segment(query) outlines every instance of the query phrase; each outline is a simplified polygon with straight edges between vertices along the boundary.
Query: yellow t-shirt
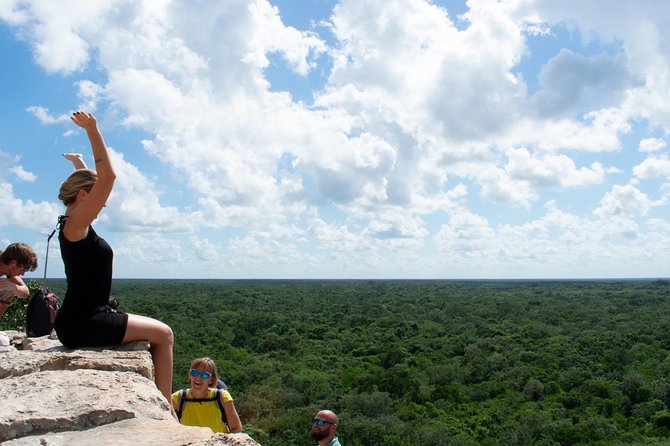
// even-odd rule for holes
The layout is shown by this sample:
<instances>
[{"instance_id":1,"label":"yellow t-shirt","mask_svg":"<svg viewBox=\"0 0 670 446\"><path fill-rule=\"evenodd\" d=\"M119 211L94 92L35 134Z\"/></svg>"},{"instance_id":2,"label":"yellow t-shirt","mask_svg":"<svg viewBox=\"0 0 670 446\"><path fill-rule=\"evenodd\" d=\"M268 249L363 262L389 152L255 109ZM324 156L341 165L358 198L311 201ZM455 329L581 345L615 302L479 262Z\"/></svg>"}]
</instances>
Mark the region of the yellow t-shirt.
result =
<instances>
[{"instance_id":1,"label":"yellow t-shirt","mask_svg":"<svg viewBox=\"0 0 670 446\"><path fill-rule=\"evenodd\" d=\"M209 401L186 401L183 406L182 414L179 422L184 425L195 426L209 427L215 432L228 432L227 426L223 423L221 413L218 404L215 400ZM223 403L234 401L227 390L221 390L221 395L223 399ZM179 407L180 390L172 394L172 400L175 408ZM206 398L214 398L215 389L210 388ZM187 398L194 398L191 394L191 389L187 390Z\"/></svg>"}]
</instances>

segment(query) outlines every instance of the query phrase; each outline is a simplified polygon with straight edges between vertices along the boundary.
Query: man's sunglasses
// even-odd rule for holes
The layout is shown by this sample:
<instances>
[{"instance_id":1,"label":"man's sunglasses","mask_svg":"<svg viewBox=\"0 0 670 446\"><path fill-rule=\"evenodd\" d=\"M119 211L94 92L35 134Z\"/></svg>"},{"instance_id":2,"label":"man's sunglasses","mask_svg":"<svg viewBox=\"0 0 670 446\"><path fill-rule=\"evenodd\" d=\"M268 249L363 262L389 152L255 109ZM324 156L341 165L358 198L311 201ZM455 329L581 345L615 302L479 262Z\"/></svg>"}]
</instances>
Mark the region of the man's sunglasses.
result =
<instances>
[{"instance_id":1,"label":"man's sunglasses","mask_svg":"<svg viewBox=\"0 0 670 446\"><path fill-rule=\"evenodd\" d=\"M191 369L190 372L190 376L194 377L195 378L199 376L203 379L207 380L208 379L212 376L211 372L202 371L202 372L197 369Z\"/></svg>"},{"instance_id":2,"label":"man's sunglasses","mask_svg":"<svg viewBox=\"0 0 670 446\"><path fill-rule=\"evenodd\" d=\"M323 419L320 419L316 418L312 420L312 424L314 424L318 426L322 426L327 423L332 425L336 423L334 423L330 422Z\"/></svg>"}]
</instances>

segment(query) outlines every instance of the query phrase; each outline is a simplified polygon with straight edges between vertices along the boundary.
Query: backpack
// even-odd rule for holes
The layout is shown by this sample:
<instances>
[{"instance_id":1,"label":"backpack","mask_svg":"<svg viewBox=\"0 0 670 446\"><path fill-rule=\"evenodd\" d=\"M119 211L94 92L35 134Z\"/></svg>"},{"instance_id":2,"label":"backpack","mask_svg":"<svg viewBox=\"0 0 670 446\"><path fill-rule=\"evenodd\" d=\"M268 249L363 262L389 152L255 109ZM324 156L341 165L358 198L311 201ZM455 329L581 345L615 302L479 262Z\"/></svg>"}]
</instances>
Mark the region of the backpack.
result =
<instances>
[{"instance_id":1,"label":"backpack","mask_svg":"<svg viewBox=\"0 0 670 446\"><path fill-rule=\"evenodd\" d=\"M62 304L61 301L51 289L43 286L38 289L29 300L26 313L26 333L28 337L38 337L51 334L55 324L56 315ZM57 229L64 223L65 219L60 216L57 225L50 234L47 239L44 273L44 280L46 283L47 273L48 257L50 240L54 235Z\"/></svg>"},{"instance_id":2,"label":"backpack","mask_svg":"<svg viewBox=\"0 0 670 446\"><path fill-rule=\"evenodd\" d=\"M60 300L50 288L41 287L33 294L28 303L26 315L26 333L28 337L37 337L51 334L55 324L56 315L62 304Z\"/></svg>"},{"instance_id":3,"label":"backpack","mask_svg":"<svg viewBox=\"0 0 670 446\"><path fill-rule=\"evenodd\" d=\"M186 402L204 402L216 400L218 406L221 413L221 418L227 429L230 433L230 428L227 422L227 418L223 404L222 399L222 390L216 387L214 395L212 398L204 398L200 399L196 398L187 398L187 390L182 388L179 392L179 400L178 407L175 411L179 420L181 420L182 415L184 406Z\"/></svg>"}]
</instances>

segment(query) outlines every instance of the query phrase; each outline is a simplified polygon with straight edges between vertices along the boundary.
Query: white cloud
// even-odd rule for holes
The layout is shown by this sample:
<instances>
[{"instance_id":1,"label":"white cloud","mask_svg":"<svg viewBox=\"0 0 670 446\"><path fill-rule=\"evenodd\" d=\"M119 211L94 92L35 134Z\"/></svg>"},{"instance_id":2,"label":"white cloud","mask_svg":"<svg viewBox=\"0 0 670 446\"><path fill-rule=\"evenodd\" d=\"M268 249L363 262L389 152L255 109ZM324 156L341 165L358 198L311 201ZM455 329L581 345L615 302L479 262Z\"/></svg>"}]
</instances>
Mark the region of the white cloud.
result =
<instances>
[{"instance_id":1,"label":"white cloud","mask_svg":"<svg viewBox=\"0 0 670 446\"><path fill-rule=\"evenodd\" d=\"M190 245L193 247L194 255L198 258L206 262L213 263L219 260L221 255L222 248L218 244L210 242L207 238L202 239L195 237L191 237L189 241Z\"/></svg>"},{"instance_id":2,"label":"white cloud","mask_svg":"<svg viewBox=\"0 0 670 446\"><path fill-rule=\"evenodd\" d=\"M198 225L198 220L194 218L194 215L180 212L177 208L161 206L153 183L148 179L134 166L125 161L123 155L109 147L110 156L117 175L114 189L101 218L110 228L116 231L190 232Z\"/></svg>"},{"instance_id":3,"label":"white cloud","mask_svg":"<svg viewBox=\"0 0 670 446\"><path fill-rule=\"evenodd\" d=\"M456 213L440 229L434 238L439 251L434 260L442 263L450 270L461 272L460 277L484 278L489 277L550 277L559 278L630 277L631 271L653 259L664 261L670 259L665 248L670 239L667 233L667 220L650 219L648 223L651 232L645 233L635 221L621 216L583 217L560 210L553 201L545 205L546 213L538 218L517 225L507 224L494 227L482 216L463 210ZM662 268L644 272L644 277L662 276ZM491 274L496 270L499 275Z\"/></svg>"},{"instance_id":4,"label":"white cloud","mask_svg":"<svg viewBox=\"0 0 670 446\"><path fill-rule=\"evenodd\" d=\"M0 215L2 215L2 219L0 219L0 229L4 226L14 226L36 231L41 234L55 225L59 209L56 205L44 201L37 203L31 200L25 200L17 197L13 187L6 175L0 175L0 195L3 197L0 201ZM19 159L13 157L0 149L0 172L6 168L22 181L30 182L34 182L36 177L33 173L25 171L23 167L19 165L12 165Z\"/></svg>"},{"instance_id":5,"label":"white cloud","mask_svg":"<svg viewBox=\"0 0 670 446\"><path fill-rule=\"evenodd\" d=\"M366 249L366 242L357 235L350 232L346 226L327 222L317 218L311 223L310 230L315 239L326 245L329 251L342 251L346 252L363 251Z\"/></svg>"},{"instance_id":6,"label":"white cloud","mask_svg":"<svg viewBox=\"0 0 670 446\"><path fill-rule=\"evenodd\" d=\"M599 163L593 163L590 169L584 167L577 169L572 159L564 155L539 155L531 154L526 148L512 149L507 150L508 162L506 168L507 174L513 179L526 181L538 187L576 187L600 183L604 180L605 171Z\"/></svg>"},{"instance_id":7,"label":"white cloud","mask_svg":"<svg viewBox=\"0 0 670 446\"><path fill-rule=\"evenodd\" d=\"M525 181L516 181L509 177L504 170L493 166L489 166L480 170L477 174L477 180L481 187L481 195L485 198L495 203L505 203L529 208L532 202L538 199L539 195L531 186L529 182Z\"/></svg>"},{"instance_id":8,"label":"white cloud","mask_svg":"<svg viewBox=\"0 0 670 446\"><path fill-rule=\"evenodd\" d=\"M16 196L11 184L0 180L0 194L3 198L0 202L0 213L3 217L0 223L0 227L5 226L14 226L35 231L42 235L46 230L55 226L60 211L60 207L54 203L42 202L36 203L31 200L24 200Z\"/></svg>"},{"instance_id":9,"label":"white cloud","mask_svg":"<svg viewBox=\"0 0 670 446\"><path fill-rule=\"evenodd\" d=\"M146 271L157 270L163 272L160 277L180 278L189 277L189 273L194 272L187 267L195 267L195 259L185 254L184 249L180 240L167 237L163 234L130 234L115 239L112 243L115 254L115 277L146 277ZM110 241L112 234L105 238Z\"/></svg>"},{"instance_id":10,"label":"white cloud","mask_svg":"<svg viewBox=\"0 0 670 446\"><path fill-rule=\"evenodd\" d=\"M143 133L142 148L163 168L163 176L153 176L120 150L111 150L119 178L100 223L119 233L118 254L178 274L165 255L180 263L219 263L231 271L288 271L291 265L352 275L359 264L362 271L418 271L445 258L510 266L551 263L558 273L598 258L612 259L624 252L633 238L649 248L643 219L665 199L652 200L634 180L602 193L607 173L630 172L630 166L612 165L625 135L648 123L659 134L670 129L667 12L648 0L636 5L587 1L564 4L545 0L500 2L472 0L458 27L443 7L422 0L342 0L329 17L328 39L283 24L277 8L263 0L214 2L146 1L65 2L13 2L0 4L0 17L33 47L36 60L46 71L72 77L79 106ZM595 56L574 48L556 53L539 73L540 90L530 98L519 67L531 54L527 36L550 39L552 28L561 26L595 46L608 43ZM473 202L532 210L557 195L577 194L587 186L604 194L592 215L583 217L565 212L550 200L545 216L516 224L496 224L492 214L476 213ZM269 63L279 59L304 86L315 72L327 80L323 89L314 90L314 103L298 102L269 82ZM633 168L636 179L667 178L668 157L654 155ZM69 119L40 105L28 109L41 123L56 124ZM648 138L640 141L640 152L657 152L666 147L664 139ZM51 208L14 197L11 183L0 183L16 207ZM175 190L189 198L175 205L164 198ZM431 239L439 249L429 261L418 253L431 249ZM27 219L11 206L11 225ZM29 181L31 175L15 165L14 173Z\"/></svg>"},{"instance_id":11,"label":"white cloud","mask_svg":"<svg viewBox=\"0 0 670 446\"><path fill-rule=\"evenodd\" d=\"M573 116L578 113L618 105L623 100L626 89L632 87L635 82L628 73L625 59L622 55L612 56L602 54L589 58L574 53L566 49L561 49L557 55L547 62L540 74L539 79L542 89L537 93L531 99L539 114L543 116Z\"/></svg>"},{"instance_id":12,"label":"white cloud","mask_svg":"<svg viewBox=\"0 0 670 446\"><path fill-rule=\"evenodd\" d=\"M655 152L664 149L666 146L666 141L662 139L656 138L645 138L640 141L639 146L639 152Z\"/></svg>"},{"instance_id":13,"label":"white cloud","mask_svg":"<svg viewBox=\"0 0 670 446\"><path fill-rule=\"evenodd\" d=\"M43 124L53 124L65 122L69 122L69 116L66 114L62 114L58 116L51 114L47 108L40 106L29 106L26 110L32 114Z\"/></svg>"},{"instance_id":14,"label":"white cloud","mask_svg":"<svg viewBox=\"0 0 670 446\"><path fill-rule=\"evenodd\" d=\"M435 236L435 240L441 251L455 254L459 256L472 257L484 257L495 254L500 248L499 242L496 237L496 231L489 224L487 220L480 216L472 213L466 210L460 210L451 216L448 223L442 226Z\"/></svg>"},{"instance_id":15,"label":"white cloud","mask_svg":"<svg viewBox=\"0 0 670 446\"><path fill-rule=\"evenodd\" d=\"M586 43L600 42L620 45L621 49L626 55L628 72L641 82L626 91L626 97L621 107L632 117L650 120L651 126L658 126L670 131L670 99L661 92L670 90L670 78L666 75L670 62L670 55L667 50L667 43L670 39L668 24L670 13L664 8L658 8L658 3L653 0L644 0L633 3L624 2L608 3L606 7L597 0L563 2L559 4L550 0L539 0L528 4L547 22L556 23L567 20L573 23Z\"/></svg>"},{"instance_id":16,"label":"white cloud","mask_svg":"<svg viewBox=\"0 0 670 446\"><path fill-rule=\"evenodd\" d=\"M48 72L61 72L67 74L82 69L89 59L90 44L86 40L87 35L94 31L103 31L103 19L113 5L112 0L105 0L83 3L76 0L64 0L58 4L51 2L15 2L9 14L13 24L22 26L23 36L31 41L34 55L38 63Z\"/></svg>"},{"instance_id":17,"label":"white cloud","mask_svg":"<svg viewBox=\"0 0 670 446\"><path fill-rule=\"evenodd\" d=\"M90 113L94 113L97 109L97 105L100 100L104 90L102 86L88 80L81 80L76 83L78 90L78 95L80 102L78 109L80 110L84 110Z\"/></svg>"},{"instance_id":18,"label":"white cloud","mask_svg":"<svg viewBox=\"0 0 670 446\"><path fill-rule=\"evenodd\" d=\"M641 164L634 166L633 171L636 176L641 179L664 178L670 179L670 161L667 156L652 157L652 156L644 160Z\"/></svg>"},{"instance_id":19,"label":"white cloud","mask_svg":"<svg viewBox=\"0 0 670 446\"><path fill-rule=\"evenodd\" d=\"M253 22L253 29L257 31L252 35L249 51L243 60L255 60L262 67L266 67L269 63L266 57L267 52L278 52L293 68L296 72L302 75L307 75L308 71L316 67L314 59L326 50L326 46L315 33L301 32L292 27L286 27L279 16L277 8L264 1L255 1L250 4L249 9Z\"/></svg>"},{"instance_id":20,"label":"white cloud","mask_svg":"<svg viewBox=\"0 0 670 446\"><path fill-rule=\"evenodd\" d=\"M20 180L28 182L34 182L36 178L35 174L31 172L26 171L22 166L12 166L11 168L10 166L10 171L14 173Z\"/></svg>"},{"instance_id":21,"label":"white cloud","mask_svg":"<svg viewBox=\"0 0 670 446\"><path fill-rule=\"evenodd\" d=\"M649 197L634 186L629 184L624 186L618 185L614 185L611 190L604 195L600 202L600 206L594 210L594 214L601 217L612 216L619 216L628 218L632 217L645 216L654 205L653 201L649 199Z\"/></svg>"}]
</instances>

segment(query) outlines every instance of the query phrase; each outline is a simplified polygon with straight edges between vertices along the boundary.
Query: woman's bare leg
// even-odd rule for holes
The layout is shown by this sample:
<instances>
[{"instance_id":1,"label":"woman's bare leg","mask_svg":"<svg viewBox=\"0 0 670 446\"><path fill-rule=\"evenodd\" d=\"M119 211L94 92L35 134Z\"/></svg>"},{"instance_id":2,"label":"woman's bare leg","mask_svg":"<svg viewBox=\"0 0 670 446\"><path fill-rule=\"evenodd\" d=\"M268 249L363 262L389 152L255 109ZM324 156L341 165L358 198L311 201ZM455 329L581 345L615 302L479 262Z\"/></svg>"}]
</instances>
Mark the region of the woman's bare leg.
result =
<instances>
[{"instance_id":1,"label":"woman's bare leg","mask_svg":"<svg viewBox=\"0 0 670 446\"><path fill-rule=\"evenodd\" d=\"M155 319L143 316L128 314L128 321L125 335L123 339L123 343L142 340L147 340L150 344L150 350L154 367L155 381L157 387L166 398L169 403L171 403L173 363L173 349L174 339L172 329L167 325Z\"/></svg>"}]
</instances>

